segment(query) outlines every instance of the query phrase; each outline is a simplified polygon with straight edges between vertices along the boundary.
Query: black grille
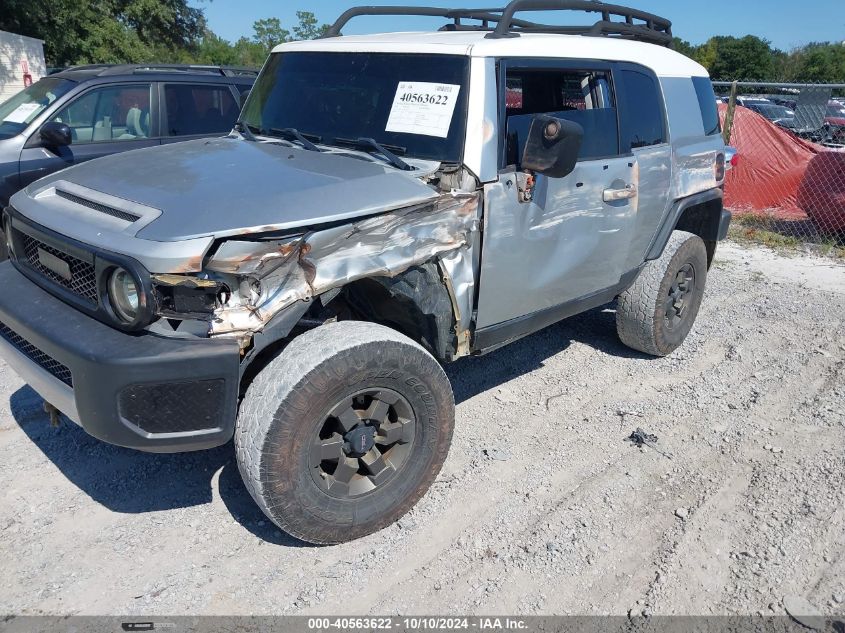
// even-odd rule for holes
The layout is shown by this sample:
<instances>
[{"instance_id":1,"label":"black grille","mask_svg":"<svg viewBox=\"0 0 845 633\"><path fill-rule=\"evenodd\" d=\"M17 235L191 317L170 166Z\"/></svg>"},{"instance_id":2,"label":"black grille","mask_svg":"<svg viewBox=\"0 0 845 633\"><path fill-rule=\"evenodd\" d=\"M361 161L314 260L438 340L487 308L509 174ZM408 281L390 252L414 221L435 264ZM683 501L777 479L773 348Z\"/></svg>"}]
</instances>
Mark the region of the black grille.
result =
<instances>
[{"instance_id":1,"label":"black grille","mask_svg":"<svg viewBox=\"0 0 845 633\"><path fill-rule=\"evenodd\" d=\"M66 288L75 294L96 305L98 302L97 283L94 265L83 261L69 254L52 247L24 233L19 233L23 243L24 257L31 267L50 280ZM39 257L39 248L67 263L70 269L70 280L42 264Z\"/></svg>"},{"instance_id":2,"label":"black grille","mask_svg":"<svg viewBox=\"0 0 845 633\"><path fill-rule=\"evenodd\" d=\"M58 196L101 213L130 222L134 222L140 219L140 216L93 201L62 190L57 189L56 194Z\"/></svg>"},{"instance_id":3,"label":"black grille","mask_svg":"<svg viewBox=\"0 0 845 633\"><path fill-rule=\"evenodd\" d=\"M190 432L219 427L225 404L225 381L220 379L189 382L133 385L122 390L119 396L119 409L122 417L148 433Z\"/></svg>"},{"instance_id":4,"label":"black grille","mask_svg":"<svg viewBox=\"0 0 845 633\"><path fill-rule=\"evenodd\" d=\"M30 359L62 382L72 387L72 376L70 370L63 364L42 351L17 334L0 321L0 336Z\"/></svg>"}]
</instances>

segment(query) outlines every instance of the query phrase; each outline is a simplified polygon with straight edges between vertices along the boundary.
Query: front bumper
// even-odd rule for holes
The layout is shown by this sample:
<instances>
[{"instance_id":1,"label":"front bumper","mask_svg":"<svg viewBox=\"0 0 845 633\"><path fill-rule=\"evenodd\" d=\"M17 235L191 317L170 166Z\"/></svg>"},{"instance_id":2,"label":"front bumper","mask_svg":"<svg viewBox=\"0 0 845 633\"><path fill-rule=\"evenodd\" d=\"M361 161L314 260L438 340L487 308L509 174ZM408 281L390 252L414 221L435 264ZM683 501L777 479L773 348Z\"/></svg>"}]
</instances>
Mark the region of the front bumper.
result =
<instances>
[{"instance_id":1,"label":"front bumper","mask_svg":"<svg viewBox=\"0 0 845 633\"><path fill-rule=\"evenodd\" d=\"M22 275L7 261L0 264L0 356L43 397L93 436L108 443L153 452L173 452L206 449L223 444L232 437L237 413L240 353L236 341L223 340L166 338L147 333L129 333L121 332L82 313L43 290Z\"/></svg>"}]
</instances>

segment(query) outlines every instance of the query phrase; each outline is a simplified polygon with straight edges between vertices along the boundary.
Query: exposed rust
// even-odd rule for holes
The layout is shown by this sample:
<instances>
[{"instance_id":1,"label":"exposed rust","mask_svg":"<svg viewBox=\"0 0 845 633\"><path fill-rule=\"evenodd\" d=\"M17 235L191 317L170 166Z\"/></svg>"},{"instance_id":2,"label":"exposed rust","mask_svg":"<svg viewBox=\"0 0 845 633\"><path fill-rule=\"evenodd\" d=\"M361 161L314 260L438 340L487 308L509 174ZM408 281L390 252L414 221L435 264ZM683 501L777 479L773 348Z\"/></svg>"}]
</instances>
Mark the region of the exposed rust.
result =
<instances>
[{"instance_id":1,"label":"exposed rust","mask_svg":"<svg viewBox=\"0 0 845 633\"><path fill-rule=\"evenodd\" d=\"M192 257L173 269L172 273L189 273L200 272L202 268L202 261L203 257L201 255Z\"/></svg>"},{"instance_id":2,"label":"exposed rust","mask_svg":"<svg viewBox=\"0 0 845 633\"><path fill-rule=\"evenodd\" d=\"M277 242L229 242L224 244L209 264L209 269L214 271L234 274L243 273L254 273L269 265L286 262L297 251L300 245L300 240L281 243ZM226 249L232 250L232 254L226 253ZM237 248L242 248L242 252L238 252Z\"/></svg>"}]
</instances>

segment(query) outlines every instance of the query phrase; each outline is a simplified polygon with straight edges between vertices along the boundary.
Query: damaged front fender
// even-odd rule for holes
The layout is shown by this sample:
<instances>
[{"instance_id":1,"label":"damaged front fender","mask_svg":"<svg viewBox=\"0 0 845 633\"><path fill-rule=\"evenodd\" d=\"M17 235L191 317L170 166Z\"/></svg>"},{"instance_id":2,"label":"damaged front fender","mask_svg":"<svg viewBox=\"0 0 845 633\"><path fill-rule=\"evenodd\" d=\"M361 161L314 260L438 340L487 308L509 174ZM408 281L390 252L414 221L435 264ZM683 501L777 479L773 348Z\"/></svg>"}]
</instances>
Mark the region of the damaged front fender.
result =
<instances>
[{"instance_id":1,"label":"damaged front fender","mask_svg":"<svg viewBox=\"0 0 845 633\"><path fill-rule=\"evenodd\" d=\"M221 244L205 269L238 287L227 302L215 311L211 319L210 334L214 336L234 336L261 331L274 315L297 301L307 301L327 291L367 277L382 276L393 277L416 265L451 254L443 268L445 274L455 279L448 285L456 311L455 318L458 327L468 326L469 306L467 299L473 292L472 258L459 255L460 250L469 250L478 227L479 193L452 193L443 195L434 201L375 216L352 223L267 242L233 240ZM455 294L460 288L461 297Z\"/></svg>"}]
</instances>

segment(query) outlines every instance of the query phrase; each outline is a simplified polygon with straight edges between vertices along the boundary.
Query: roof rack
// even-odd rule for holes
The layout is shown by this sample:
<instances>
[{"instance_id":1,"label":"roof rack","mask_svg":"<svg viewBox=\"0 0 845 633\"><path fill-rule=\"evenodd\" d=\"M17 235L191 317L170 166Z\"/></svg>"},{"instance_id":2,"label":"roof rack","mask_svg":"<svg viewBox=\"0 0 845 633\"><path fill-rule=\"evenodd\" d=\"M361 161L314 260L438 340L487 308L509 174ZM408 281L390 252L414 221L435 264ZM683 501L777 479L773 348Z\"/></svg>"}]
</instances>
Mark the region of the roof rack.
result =
<instances>
[{"instance_id":1,"label":"roof rack","mask_svg":"<svg viewBox=\"0 0 845 633\"><path fill-rule=\"evenodd\" d=\"M381 6L366 6L354 7L344 12L324 34L324 38L340 36L342 28L354 17L384 15L442 17L453 21L439 29L443 31L488 31L486 38L502 38L517 37L523 33L551 33L609 37L636 40L671 47L672 43L671 21L661 17L632 8L600 2L596 0L513 0L504 8L458 9L427 7ZM581 26L543 24L514 18L516 12L560 11L567 10L601 14L601 19L591 25ZM467 24L464 20L477 22Z\"/></svg>"},{"instance_id":2,"label":"roof rack","mask_svg":"<svg viewBox=\"0 0 845 633\"><path fill-rule=\"evenodd\" d=\"M259 73L257 69L245 67L208 65L176 64L91 64L70 67L63 70L70 71L99 71L98 76L107 76L123 74L138 74L159 72L188 73L204 73L215 74L229 77L240 76L255 76Z\"/></svg>"}]
</instances>

